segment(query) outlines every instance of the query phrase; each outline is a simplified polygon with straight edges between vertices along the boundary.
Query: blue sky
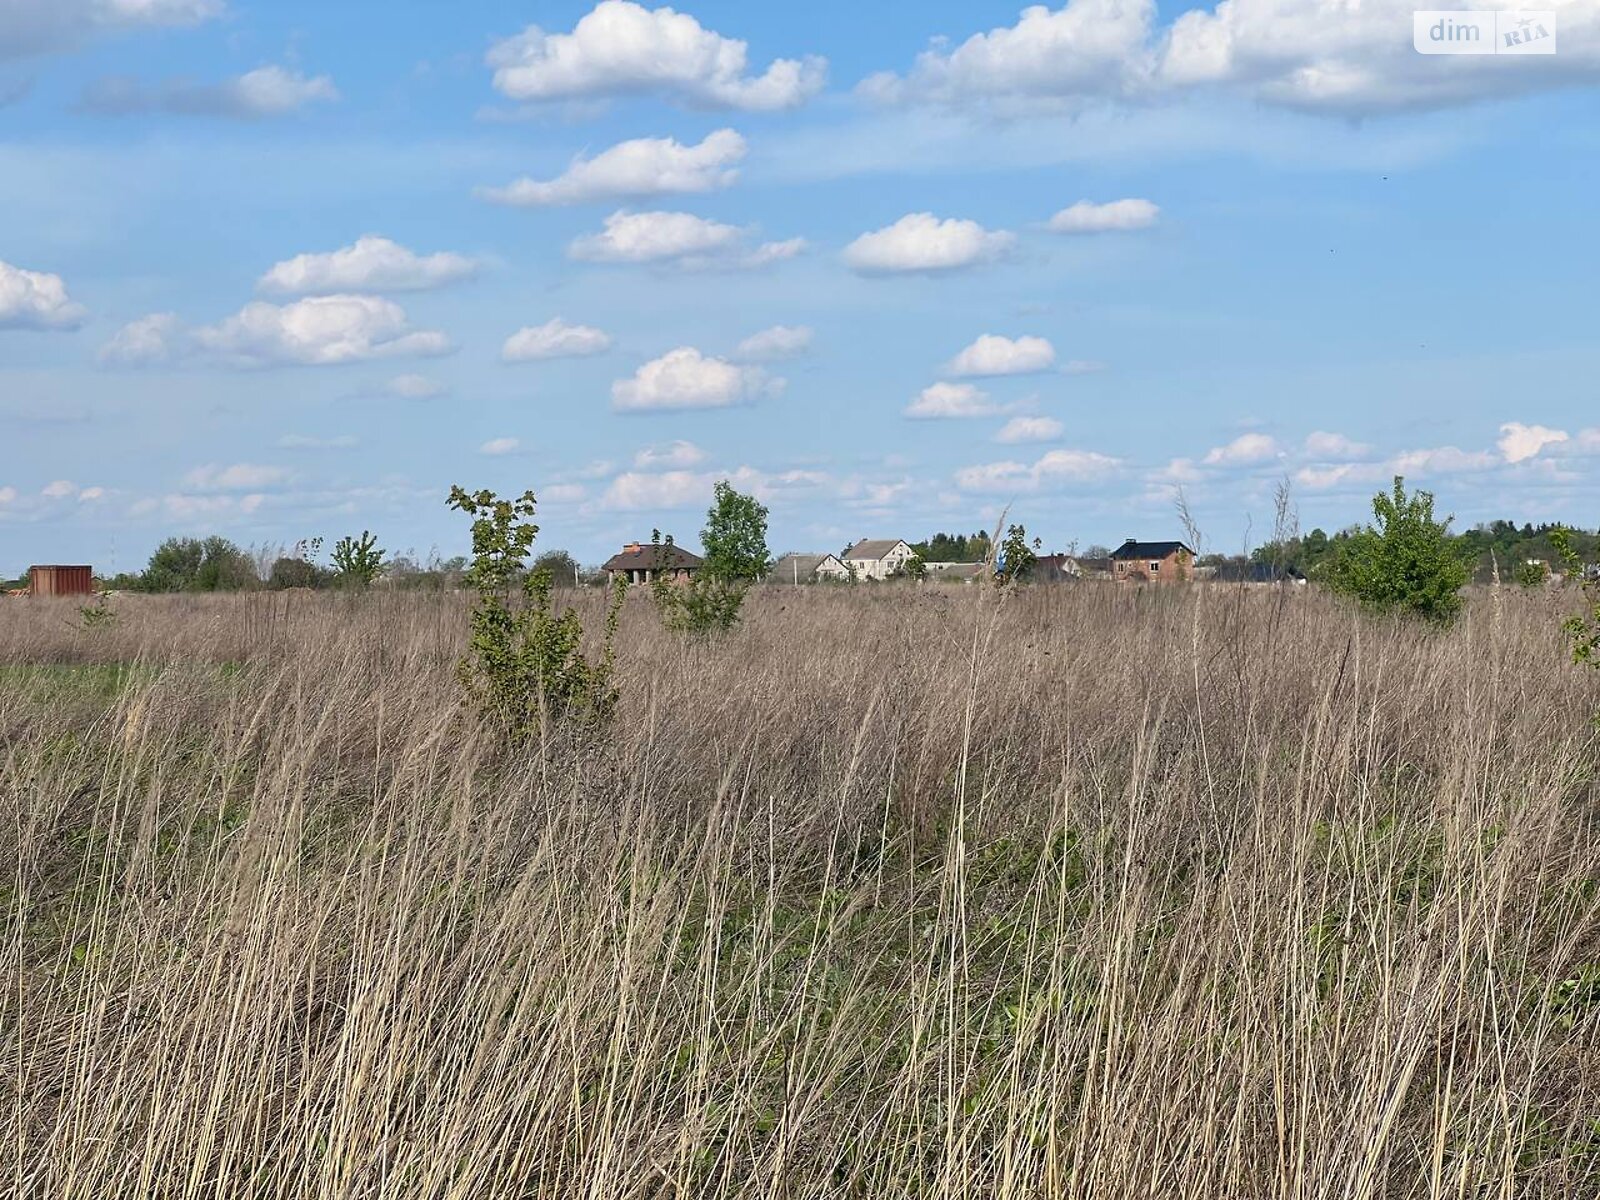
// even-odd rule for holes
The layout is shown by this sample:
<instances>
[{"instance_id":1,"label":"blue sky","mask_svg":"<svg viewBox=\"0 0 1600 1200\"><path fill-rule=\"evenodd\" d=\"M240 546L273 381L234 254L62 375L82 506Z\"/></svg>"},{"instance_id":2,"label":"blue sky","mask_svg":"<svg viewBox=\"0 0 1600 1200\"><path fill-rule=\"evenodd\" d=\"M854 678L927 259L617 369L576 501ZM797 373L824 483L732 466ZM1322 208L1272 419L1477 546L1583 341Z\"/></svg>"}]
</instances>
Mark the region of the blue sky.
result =
<instances>
[{"instance_id":1,"label":"blue sky","mask_svg":"<svg viewBox=\"0 0 1600 1200\"><path fill-rule=\"evenodd\" d=\"M1557 5L1554 56L1419 56L1411 47L1411 9L1390 1L1232 0L1215 9L1101 0L1023 11L1014 3L774 6L692 1L679 11L627 3L269 4L238 0L6 0L0 22L0 573L48 559L133 569L165 535L221 533L252 546L372 529L394 550L461 552L466 531L442 501L452 482L539 494L542 544L594 561L657 526L692 544L718 476L770 503L773 549L839 550L848 540L990 526L1004 506L1052 549L1174 534L1180 486L1212 549L1235 550L1268 532L1274 485L1290 478L1302 525L1336 527L1364 517L1367 496L1399 471L1459 518L1600 522L1595 163L1600 141L1600 0Z\"/></svg>"}]
</instances>

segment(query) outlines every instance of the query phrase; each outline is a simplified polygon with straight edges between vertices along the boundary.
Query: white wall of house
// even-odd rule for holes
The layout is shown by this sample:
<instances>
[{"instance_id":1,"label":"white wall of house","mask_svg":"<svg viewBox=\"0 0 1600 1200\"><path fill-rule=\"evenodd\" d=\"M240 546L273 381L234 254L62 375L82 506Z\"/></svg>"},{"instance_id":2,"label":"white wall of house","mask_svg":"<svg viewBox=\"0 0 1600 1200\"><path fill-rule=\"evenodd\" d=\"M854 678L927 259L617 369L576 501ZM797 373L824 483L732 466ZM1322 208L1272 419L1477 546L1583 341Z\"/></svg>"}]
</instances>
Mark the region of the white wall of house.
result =
<instances>
[{"instance_id":1,"label":"white wall of house","mask_svg":"<svg viewBox=\"0 0 1600 1200\"><path fill-rule=\"evenodd\" d=\"M913 553L909 545L903 541L899 541L880 558L873 559L863 558L846 558L846 565L854 567L858 578L865 580L882 580L902 569L906 561L912 557Z\"/></svg>"}]
</instances>

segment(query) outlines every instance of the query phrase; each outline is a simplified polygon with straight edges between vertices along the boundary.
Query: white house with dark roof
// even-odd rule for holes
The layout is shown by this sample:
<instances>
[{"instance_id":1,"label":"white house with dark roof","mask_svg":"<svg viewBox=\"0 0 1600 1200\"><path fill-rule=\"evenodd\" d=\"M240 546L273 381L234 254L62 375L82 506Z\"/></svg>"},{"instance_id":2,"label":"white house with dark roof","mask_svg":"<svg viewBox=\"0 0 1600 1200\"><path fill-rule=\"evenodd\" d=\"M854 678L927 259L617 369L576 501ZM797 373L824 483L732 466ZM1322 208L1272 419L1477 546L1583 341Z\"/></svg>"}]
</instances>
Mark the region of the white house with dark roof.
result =
<instances>
[{"instance_id":1,"label":"white house with dark roof","mask_svg":"<svg viewBox=\"0 0 1600 1200\"><path fill-rule=\"evenodd\" d=\"M914 554L909 544L899 539L864 539L847 549L842 557L847 568L853 569L856 577L863 580L883 580L903 570L905 564Z\"/></svg>"}]
</instances>

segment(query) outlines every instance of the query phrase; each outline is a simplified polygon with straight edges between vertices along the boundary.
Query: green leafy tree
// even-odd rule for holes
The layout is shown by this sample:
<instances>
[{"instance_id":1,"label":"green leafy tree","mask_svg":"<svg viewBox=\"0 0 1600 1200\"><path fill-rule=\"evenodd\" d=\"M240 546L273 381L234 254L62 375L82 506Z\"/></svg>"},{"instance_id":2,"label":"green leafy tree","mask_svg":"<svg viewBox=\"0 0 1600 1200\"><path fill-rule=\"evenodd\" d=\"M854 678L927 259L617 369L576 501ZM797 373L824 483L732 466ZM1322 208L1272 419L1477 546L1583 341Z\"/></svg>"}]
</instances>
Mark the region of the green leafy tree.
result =
<instances>
[{"instance_id":1,"label":"green leafy tree","mask_svg":"<svg viewBox=\"0 0 1600 1200\"><path fill-rule=\"evenodd\" d=\"M903 570L906 576L916 582L922 582L926 578L927 570L926 562L920 554L913 553L911 557L904 562Z\"/></svg>"},{"instance_id":2,"label":"green leafy tree","mask_svg":"<svg viewBox=\"0 0 1600 1200\"><path fill-rule=\"evenodd\" d=\"M1580 581L1584 596L1584 610L1563 622L1563 628L1569 639L1574 662L1600 668L1600 573L1592 573L1585 565L1575 547L1573 533L1561 527L1553 531L1551 540L1569 579Z\"/></svg>"},{"instance_id":3,"label":"green leafy tree","mask_svg":"<svg viewBox=\"0 0 1600 1200\"><path fill-rule=\"evenodd\" d=\"M375 535L364 529L359 539L349 536L341 538L335 545L331 556L334 569L342 582L362 587L370 586L380 575L384 567L385 553L378 545Z\"/></svg>"},{"instance_id":4,"label":"green leafy tree","mask_svg":"<svg viewBox=\"0 0 1600 1200\"><path fill-rule=\"evenodd\" d=\"M1420 490L1407 495L1402 477L1395 476L1391 493L1379 493L1372 499L1376 523L1350 533L1322 574L1332 590L1350 596L1373 611L1408 613L1441 625L1453 621L1462 608L1461 590L1470 574L1461 552L1449 537L1450 518L1435 520L1433 494Z\"/></svg>"},{"instance_id":5,"label":"green leafy tree","mask_svg":"<svg viewBox=\"0 0 1600 1200\"><path fill-rule=\"evenodd\" d=\"M571 585L576 586L579 576L579 565L574 556L564 549L552 549L541 553L534 559L533 570L538 571L545 571L556 584L563 586Z\"/></svg>"},{"instance_id":6,"label":"green leafy tree","mask_svg":"<svg viewBox=\"0 0 1600 1200\"><path fill-rule=\"evenodd\" d=\"M259 584L254 563L250 556L228 539L218 536L203 539L174 537L166 540L153 553L141 578L140 590L156 592L240 590Z\"/></svg>"},{"instance_id":7,"label":"green leafy tree","mask_svg":"<svg viewBox=\"0 0 1600 1200\"><path fill-rule=\"evenodd\" d=\"M524 565L538 532L534 494L528 490L515 499L503 499L487 489L469 493L458 486L451 489L448 506L472 517L472 559L465 578L477 595L470 618L469 649L457 669L470 700L516 744L548 732L555 721L589 725L603 722L613 712L618 694L611 681L614 667L614 642L626 586L619 580L614 587L599 654L592 659L583 652L584 631L580 617L571 607L558 615L551 607L552 579L546 570L525 571Z\"/></svg>"},{"instance_id":8,"label":"green leafy tree","mask_svg":"<svg viewBox=\"0 0 1600 1200\"><path fill-rule=\"evenodd\" d=\"M1037 537L1030 544L1023 525L1011 525L1002 543L996 578L1001 582L1008 583L1027 578L1031 573L1037 561L1037 551L1041 543Z\"/></svg>"},{"instance_id":9,"label":"green leafy tree","mask_svg":"<svg viewBox=\"0 0 1600 1200\"><path fill-rule=\"evenodd\" d=\"M771 568L772 561L767 542L768 509L752 496L739 493L724 479L715 484L713 502L707 514L707 523L701 534L704 563L702 570L705 576L733 583L752 583L765 577Z\"/></svg>"},{"instance_id":10,"label":"green leafy tree","mask_svg":"<svg viewBox=\"0 0 1600 1200\"><path fill-rule=\"evenodd\" d=\"M926 562L954 562L969 563L986 561L989 556L990 546L990 536L987 532L980 530L970 535L959 534L937 533L925 541L912 544L911 548Z\"/></svg>"},{"instance_id":11,"label":"green leafy tree","mask_svg":"<svg viewBox=\"0 0 1600 1200\"><path fill-rule=\"evenodd\" d=\"M725 480L717 481L702 536L703 564L688 580L676 582L658 572L651 594L665 626L676 632L700 637L727 630L735 624L750 586L766 576L773 564L766 539L768 509L751 496L740 493ZM673 544L670 536L663 542L658 529L651 539L658 555Z\"/></svg>"}]
</instances>

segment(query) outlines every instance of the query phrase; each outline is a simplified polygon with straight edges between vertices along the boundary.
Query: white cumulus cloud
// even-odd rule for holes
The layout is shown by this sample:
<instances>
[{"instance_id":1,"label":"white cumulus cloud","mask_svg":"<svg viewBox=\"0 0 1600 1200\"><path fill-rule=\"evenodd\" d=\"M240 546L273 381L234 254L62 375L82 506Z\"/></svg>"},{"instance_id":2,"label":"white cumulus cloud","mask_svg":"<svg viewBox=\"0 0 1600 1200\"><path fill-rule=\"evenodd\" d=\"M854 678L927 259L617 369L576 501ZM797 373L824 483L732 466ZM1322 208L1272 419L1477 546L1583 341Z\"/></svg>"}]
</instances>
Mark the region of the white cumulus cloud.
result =
<instances>
[{"instance_id":1,"label":"white cumulus cloud","mask_svg":"<svg viewBox=\"0 0 1600 1200\"><path fill-rule=\"evenodd\" d=\"M705 452L693 443L682 439L643 448L635 455L634 466L649 470L680 469L695 466L706 460Z\"/></svg>"},{"instance_id":2,"label":"white cumulus cloud","mask_svg":"<svg viewBox=\"0 0 1600 1200\"><path fill-rule=\"evenodd\" d=\"M791 257L805 249L804 238L791 238L785 242L767 242L749 249L749 230L685 213L631 213L620 211L607 217L603 231L576 238L566 250L568 257L588 262L654 262L692 269L762 267Z\"/></svg>"},{"instance_id":3,"label":"white cumulus cloud","mask_svg":"<svg viewBox=\"0 0 1600 1200\"><path fill-rule=\"evenodd\" d=\"M728 407L762 394L781 390L783 380L768 378L759 368L739 366L718 358L706 356L693 347L679 347L640 366L631 379L617 380L612 386L613 409L627 412L698 409Z\"/></svg>"},{"instance_id":4,"label":"white cumulus cloud","mask_svg":"<svg viewBox=\"0 0 1600 1200\"><path fill-rule=\"evenodd\" d=\"M402 356L438 356L453 350L443 332L411 329L403 309L391 301L368 295L315 296L281 306L257 301L214 325L188 327L171 314L154 314L127 324L100 352L101 361L112 365L139 366L202 360L239 369L291 365L323 366Z\"/></svg>"},{"instance_id":5,"label":"white cumulus cloud","mask_svg":"<svg viewBox=\"0 0 1600 1200\"><path fill-rule=\"evenodd\" d=\"M1322 431L1314 431L1305 438L1304 447L1306 454L1325 462L1335 462L1365 458L1371 453L1371 447L1338 433Z\"/></svg>"},{"instance_id":6,"label":"white cumulus cloud","mask_svg":"<svg viewBox=\"0 0 1600 1200\"><path fill-rule=\"evenodd\" d=\"M326 295L344 292L383 292L428 290L474 277L481 265L470 257L448 252L420 255L384 236L364 235L348 246L327 253L304 253L275 264L257 281L259 291L285 295Z\"/></svg>"},{"instance_id":7,"label":"white cumulus cloud","mask_svg":"<svg viewBox=\"0 0 1600 1200\"><path fill-rule=\"evenodd\" d=\"M1016 24L973 35L950 51L938 46L920 55L913 69L903 77L888 72L873 76L861 86L865 95L889 102L919 101L966 107L975 103L1003 108L1031 109L1043 102L1055 104L1121 96L1139 91L1150 71L1149 39L1155 14L1154 0L1073 0L1054 11L1041 4L1025 8Z\"/></svg>"},{"instance_id":8,"label":"white cumulus cloud","mask_svg":"<svg viewBox=\"0 0 1600 1200\"><path fill-rule=\"evenodd\" d=\"M520 440L514 437L498 437L485 442L479 448L480 453L487 456L505 456L516 452L521 446Z\"/></svg>"},{"instance_id":9,"label":"white cumulus cloud","mask_svg":"<svg viewBox=\"0 0 1600 1200\"><path fill-rule=\"evenodd\" d=\"M185 331L181 320L176 313L153 313L136 319L124 325L98 352L99 361L106 365L140 366L163 365L174 361L182 354Z\"/></svg>"},{"instance_id":10,"label":"white cumulus cloud","mask_svg":"<svg viewBox=\"0 0 1600 1200\"><path fill-rule=\"evenodd\" d=\"M601 508L619 511L641 511L682 508L701 505L709 499L716 480L710 474L686 470L660 472L624 472L611 481L600 499Z\"/></svg>"},{"instance_id":11,"label":"white cumulus cloud","mask_svg":"<svg viewBox=\"0 0 1600 1200\"><path fill-rule=\"evenodd\" d=\"M1064 431L1063 423L1054 418L1043 416L1019 416L1011 419L1000 429L995 438L997 442L1010 444L1019 443L1046 442L1058 439Z\"/></svg>"},{"instance_id":12,"label":"white cumulus cloud","mask_svg":"<svg viewBox=\"0 0 1600 1200\"><path fill-rule=\"evenodd\" d=\"M919 419L940 419L973 418L991 416L999 411L984 392L972 384L937 382L924 389L904 410L904 416Z\"/></svg>"},{"instance_id":13,"label":"white cumulus cloud","mask_svg":"<svg viewBox=\"0 0 1600 1200\"><path fill-rule=\"evenodd\" d=\"M1156 224L1160 211L1158 206L1146 199L1129 198L1098 204L1086 200L1078 202L1055 213L1047 224L1052 232L1071 233L1127 232L1149 228Z\"/></svg>"},{"instance_id":14,"label":"white cumulus cloud","mask_svg":"<svg viewBox=\"0 0 1600 1200\"><path fill-rule=\"evenodd\" d=\"M86 318L88 310L70 299L63 280L59 275L25 269L0 261L0 329L67 330L78 328Z\"/></svg>"},{"instance_id":15,"label":"white cumulus cloud","mask_svg":"<svg viewBox=\"0 0 1600 1200\"><path fill-rule=\"evenodd\" d=\"M1047 339L1035 336L1023 336L1013 339L1001 335L983 334L954 357L945 368L946 373L955 376L1000 376L1039 372L1049 369L1055 362L1055 350Z\"/></svg>"},{"instance_id":16,"label":"white cumulus cloud","mask_svg":"<svg viewBox=\"0 0 1600 1200\"><path fill-rule=\"evenodd\" d=\"M1552 429L1542 426L1511 422L1502 425L1497 445L1507 463L1518 463L1535 457L1548 446L1566 443L1570 436L1564 431Z\"/></svg>"},{"instance_id":17,"label":"white cumulus cloud","mask_svg":"<svg viewBox=\"0 0 1600 1200\"><path fill-rule=\"evenodd\" d=\"M577 237L568 248L569 257L582 261L641 264L658 263L693 268L754 268L797 255L806 247L803 239L767 243L748 249L748 230L686 213L661 211L635 212L620 211L607 216L602 232Z\"/></svg>"},{"instance_id":18,"label":"white cumulus cloud","mask_svg":"<svg viewBox=\"0 0 1600 1200\"><path fill-rule=\"evenodd\" d=\"M1031 464L1009 461L972 466L957 470L955 479L958 489L966 492L1002 494L1053 490L1102 480L1122 467L1121 460L1097 452L1072 449L1051 450Z\"/></svg>"},{"instance_id":19,"label":"white cumulus cloud","mask_svg":"<svg viewBox=\"0 0 1600 1200\"><path fill-rule=\"evenodd\" d=\"M1008 252L1016 240L1010 232L987 230L976 221L952 218L942 220L927 212L908 214L889 226L858 236L844 251L844 262L857 271L866 274L949 271L969 267L996 259Z\"/></svg>"},{"instance_id":20,"label":"white cumulus cloud","mask_svg":"<svg viewBox=\"0 0 1600 1200\"><path fill-rule=\"evenodd\" d=\"M1030 5L1015 24L972 35L952 48L937 43L905 74L881 73L862 83L860 91L881 101L933 103L968 111L978 107L1014 114L1080 109L1091 103L1134 103L1189 95L1203 89L1221 89L1267 105L1352 117L1452 106L1600 80L1600 8L1591 0L1551 0L1543 8L1554 13L1560 52L1554 55L1417 55L1411 40L1413 4L1392 0L1232 0L1183 10L1168 26L1158 26L1155 0L1070 0L1056 8Z\"/></svg>"},{"instance_id":21,"label":"white cumulus cloud","mask_svg":"<svg viewBox=\"0 0 1600 1200\"><path fill-rule=\"evenodd\" d=\"M1594 79L1600 67L1600 9L1589 0L1553 0L1543 7L1556 13L1561 52L1557 56L1419 55L1413 48L1411 34L1414 5L1396 0L1367 0L1359 5L1340 0L1227 0L1210 10L1199 8L1185 12L1172 23L1161 52L1156 81L1165 90L1209 85L1236 88L1268 104L1346 116L1440 107L1567 85L1576 79Z\"/></svg>"},{"instance_id":22,"label":"white cumulus cloud","mask_svg":"<svg viewBox=\"0 0 1600 1200\"><path fill-rule=\"evenodd\" d=\"M633 199L663 195L704 193L731 185L738 176L736 164L746 155L746 141L731 128L711 132L697 145L685 145L672 138L643 138L624 141L591 158L578 157L562 175L543 182L524 177L504 187L484 189L480 195L496 203L521 206L547 206L573 204L605 199Z\"/></svg>"},{"instance_id":23,"label":"white cumulus cloud","mask_svg":"<svg viewBox=\"0 0 1600 1200\"><path fill-rule=\"evenodd\" d=\"M506 339L502 349L502 360L509 363L544 360L553 358L590 356L605 352L613 345L610 335L597 328L579 324L570 324L558 317L538 326L524 327Z\"/></svg>"},{"instance_id":24,"label":"white cumulus cloud","mask_svg":"<svg viewBox=\"0 0 1600 1200\"><path fill-rule=\"evenodd\" d=\"M513 100L532 102L652 93L667 96L696 107L719 107L757 111L793 108L817 93L825 83L826 65L822 58L776 59L761 75L751 75L746 43L703 28L694 17L667 7L651 10L629 0L602 0L567 33L550 33L532 24L521 33L496 43L487 56L496 89Z\"/></svg>"},{"instance_id":25,"label":"white cumulus cloud","mask_svg":"<svg viewBox=\"0 0 1600 1200\"><path fill-rule=\"evenodd\" d=\"M811 346L813 339L813 330L805 326L775 325L744 338L737 346L735 356L744 361L773 361L793 357L803 353Z\"/></svg>"},{"instance_id":26,"label":"white cumulus cloud","mask_svg":"<svg viewBox=\"0 0 1600 1200\"><path fill-rule=\"evenodd\" d=\"M1280 451L1277 442L1271 436L1258 433L1247 433L1222 446L1211 449L1204 457L1204 464L1214 466L1236 466L1256 464L1272 460L1278 457Z\"/></svg>"},{"instance_id":27,"label":"white cumulus cloud","mask_svg":"<svg viewBox=\"0 0 1600 1200\"><path fill-rule=\"evenodd\" d=\"M617 212L606 218L604 232L581 236L571 244L570 257L589 261L644 263L725 252L737 243L741 235L738 227L701 218L688 213L656 212L627 213Z\"/></svg>"}]
</instances>

